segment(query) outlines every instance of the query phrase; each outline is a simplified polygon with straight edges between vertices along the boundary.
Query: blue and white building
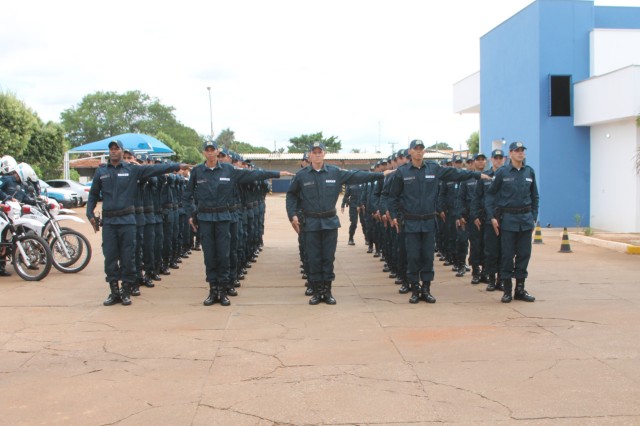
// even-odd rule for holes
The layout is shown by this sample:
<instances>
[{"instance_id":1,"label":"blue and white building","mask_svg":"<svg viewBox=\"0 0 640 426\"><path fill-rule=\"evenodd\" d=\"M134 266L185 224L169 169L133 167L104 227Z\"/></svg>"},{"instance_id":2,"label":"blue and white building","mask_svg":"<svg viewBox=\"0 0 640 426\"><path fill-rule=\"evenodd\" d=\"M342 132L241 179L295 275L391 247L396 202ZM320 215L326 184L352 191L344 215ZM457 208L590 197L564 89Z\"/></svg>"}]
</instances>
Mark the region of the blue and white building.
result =
<instances>
[{"instance_id":1,"label":"blue and white building","mask_svg":"<svg viewBox=\"0 0 640 426\"><path fill-rule=\"evenodd\" d=\"M541 197L540 224L558 226L575 226L577 213L582 217L582 225L615 232L640 232L640 176L636 173L635 160L640 141L640 129L636 122L640 114L640 7L603 7L586 0L537 0L480 38L480 71L454 84L454 112L459 113L480 113L480 151L487 152L498 147L508 148L509 142L522 141L527 147L527 163L536 170Z\"/></svg>"}]
</instances>

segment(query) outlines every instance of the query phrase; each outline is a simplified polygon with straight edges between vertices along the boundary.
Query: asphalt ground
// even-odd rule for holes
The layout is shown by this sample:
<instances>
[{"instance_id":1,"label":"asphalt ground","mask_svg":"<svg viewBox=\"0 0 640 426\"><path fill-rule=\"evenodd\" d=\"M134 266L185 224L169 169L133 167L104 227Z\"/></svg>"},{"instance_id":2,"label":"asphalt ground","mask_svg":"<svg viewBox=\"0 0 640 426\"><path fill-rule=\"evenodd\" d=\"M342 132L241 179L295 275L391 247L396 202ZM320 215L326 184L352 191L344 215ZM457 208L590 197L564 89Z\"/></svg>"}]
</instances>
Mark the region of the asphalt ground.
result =
<instances>
[{"instance_id":1,"label":"asphalt ground","mask_svg":"<svg viewBox=\"0 0 640 426\"><path fill-rule=\"evenodd\" d=\"M542 229L543 243L534 245L527 288L537 301L500 303L500 292L485 292L485 285L470 285L470 276L458 278L438 261L432 291L438 303L412 305L382 270L383 264L366 252L360 228L356 234L356 246L347 246L348 214L343 214L336 261L335 306L309 306L300 275L296 236L286 218L283 195L268 196L265 247L229 307L201 305L207 295L201 251L195 253L150 290L143 287L131 306L102 306L109 289L104 279L100 241L87 224L75 227L90 237L94 249L91 264L79 274L62 274L54 269L43 282L25 282L15 275L0 279L0 425L64 424L69 425L284 425L288 424L379 425L444 423L449 424L640 424L640 264L638 257L571 241L572 253L560 253L561 235L555 230Z\"/></svg>"}]
</instances>

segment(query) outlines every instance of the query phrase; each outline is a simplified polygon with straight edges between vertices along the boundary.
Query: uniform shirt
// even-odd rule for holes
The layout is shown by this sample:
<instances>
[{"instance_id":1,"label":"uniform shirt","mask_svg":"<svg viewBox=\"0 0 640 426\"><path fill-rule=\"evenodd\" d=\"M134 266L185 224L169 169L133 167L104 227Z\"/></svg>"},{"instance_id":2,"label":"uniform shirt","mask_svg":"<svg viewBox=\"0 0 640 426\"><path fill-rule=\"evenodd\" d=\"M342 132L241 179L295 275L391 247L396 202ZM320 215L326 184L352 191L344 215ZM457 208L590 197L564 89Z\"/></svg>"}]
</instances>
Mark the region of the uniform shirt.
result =
<instances>
[{"instance_id":1,"label":"uniform shirt","mask_svg":"<svg viewBox=\"0 0 640 426\"><path fill-rule=\"evenodd\" d=\"M353 205L355 207L359 206L358 202L360 197L363 190L363 184L352 184L346 185L345 192L342 201L341 207L349 206L349 207Z\"/></svg>"},{"instance_id":2,"label":"uniform shirt","mask_svg":"<svg viewBox=\"0 0 640 426\"><path fill-rule=\"evenodd\" d=\"M137 181L179 169L179 163L171 163L151 165L134 165L121 161L116 167L110 163L97 169L93 179L86 208L86 214L89 219L95 217L94 212L101 191L103 198L102 208L103 212L114 211L120 211L133 206L138 195ZM135 213L113 217L103 217L103 223L115 225L128 224L136 224Z\"/></svg>"},{"instance_id":3,"label":"uniform shirt","mask_svg":"<svg viewBox=\"0 0 640 426\"><path fill-rule=\"evenodd\" d=\"M310 165L298 171L292 180L286 196L286 203L287 213L290 221L300 209L304 212L322 213L334 210L343 184L354 184L363 183L380 179L384 177L384 173L375 173L353 170L344 170L332 165L324 164L322 168L316 171ZM321 218L305 216L304 231L315 231L336 229L341 226L337 215Z\"/></svg>"},{"instance_id":4,"label":"uniform shirt","mask_svg":"<svg viewBox=\"0 0 640 426\"><path fill-rule=\"evenodd\" d=\"M472 198L470 210L470 220L473 221L477 218L486 223L490 223L490 221L487 221L484 204L485 196L486 191L491 184L493 180L482 180L477 183L475 189L475 193ZM483 172L492 178L495 174L495 171L492 169L488 171Z\"/></svg>"},{"instance_id":5,"label":"uniform shirt","mask_svg":"<svg viewBox=\"0 0 640 426\"><path fill-rule=\"evenodd\" d=\"M474 219L471 215L471 204L476 192L476 187L478 184L478 180L472 178L460 183L456 198L456 202L454 211L456 220L463 218L468 221L473 221Z\"/></svg>"},{"instance_id":6,"label":"uniform shirt","mask_svg":"<svg viewBox=\"0 0 640 426\"><path fill-rule=\"evenodd\" d=\"M193 209L192 200L195 204L198 220L215 222L220 221L231 221L233 215L228 209L236 204L235 192L235 184L249 183L253 181L280 177L279 171L238 169L228 163L218 162L215 167L209 169L204 162L194 167L183 194L183 204L188 215L193 215ZM201 209L222 209L218 212L206 212Z\"/></svg>"},{"instance_id":7,"label":"uniform shirt","mask_svg":"<svg viewBox=\"0 0 640 426\"><path fill-rule=\"evenodd\" d=\"M442 167L432 161L425 161L419 168L414 166L413 163L408 163L398 168L396 172L397 176L393 181L389 193L388 207L392 219L398 218L401 204L405 214L420 215L429 215L433 214L435 218L439 181L452 182L465 180L471 177L480 178L481 173L447 167ZM435 232L435 220L413 220L404 218L404 228L405 232Z\"/></svg>"},{"instance_id":8,"label":"uniform shirt","mask_svg":"<svg viewBox=\"0 0 640 426\"><path fill-rule=\"evenodd\" d=\"M534 170L530 166L524 165L519 169L515 168L510 162L497 170L493 179L492 184L488 187L485 198L485 208L488 218L497 218L500 222L500 227L507 231L521 231L533 229L538 216L539 202L539 197ZM511 213L502 209L517 209L530 207L531 211L522 213Z\"/></svg>"}]
</instances>

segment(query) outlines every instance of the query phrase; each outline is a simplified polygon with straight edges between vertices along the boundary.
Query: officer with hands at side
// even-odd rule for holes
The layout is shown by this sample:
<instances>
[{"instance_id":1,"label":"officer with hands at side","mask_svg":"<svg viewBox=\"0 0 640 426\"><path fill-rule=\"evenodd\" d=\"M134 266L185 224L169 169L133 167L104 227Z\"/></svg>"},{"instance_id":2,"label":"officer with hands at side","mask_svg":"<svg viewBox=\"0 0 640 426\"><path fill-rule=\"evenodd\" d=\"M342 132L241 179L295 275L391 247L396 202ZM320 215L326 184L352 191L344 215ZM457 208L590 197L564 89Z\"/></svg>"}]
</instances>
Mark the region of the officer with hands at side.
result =
<instances>
[{"instance_id":1,"label":"officer with hands at side","mask_svg":"<svg viewBox=\"0 0 640 426\"><path fill-rule=\"evenodd\" d=\"M525 290L525 281L528 276L527 268L531 256L532 244L532 235L538 215L539 199L535 173L531 167L525 164L525 152L526 148L522 142L512 142L509 148L510 161L496 171L492 184L488 188L485 200L486 212L491 221L495 234L500 236L501 246L500 276L504 293L501 301L508 304L513 299L532 302L536 299ZM512 277L516 279L516 288L512 296Z\"/></svg>"}]
</instances>

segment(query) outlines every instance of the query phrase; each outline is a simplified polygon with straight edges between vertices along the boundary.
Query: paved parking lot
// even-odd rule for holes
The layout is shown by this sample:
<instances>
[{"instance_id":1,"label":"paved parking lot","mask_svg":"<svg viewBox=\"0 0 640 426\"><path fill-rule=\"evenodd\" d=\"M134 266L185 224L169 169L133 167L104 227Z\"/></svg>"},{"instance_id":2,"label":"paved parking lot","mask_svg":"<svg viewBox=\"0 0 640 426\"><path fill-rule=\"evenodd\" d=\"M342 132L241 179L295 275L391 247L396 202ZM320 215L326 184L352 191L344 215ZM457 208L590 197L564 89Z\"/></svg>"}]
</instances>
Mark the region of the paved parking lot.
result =
<instances>
[{"instance_id":1,"label":"paved parking lot","mask_svg":"<svg viewBox=\"0 0 640 426\"><path fill-rule=\"evenodd\" d=\"M42 282L28 283L15 276L0 279L0 424L132 425L137 424L195 425L408 424L446 423L487 424L523 422L527 424L640 424L640 257L571 241L572 254L558 253L562 241L557 230L542 230L544 244L535 246L527 287L537 302L499 303L500 295L469 284L470 277L459 278L438 263L432 291L438 303L411 305L382 271L382 263L366 253L360 229L353 247L346 244L347 213L341 216L342 225L336 263L335 306L308 306L298 268L297 241L284 213L284 196L268 196L265 248L229 307L201 305L207 294L201 252L197 252L152 289L143 288L131 306L101 306L109 290L103 278L100 240L87 225L78 228L92 239L94 253L91 265L77 275L64 275L54 269Z\"/></svg>"}]
</instances>

